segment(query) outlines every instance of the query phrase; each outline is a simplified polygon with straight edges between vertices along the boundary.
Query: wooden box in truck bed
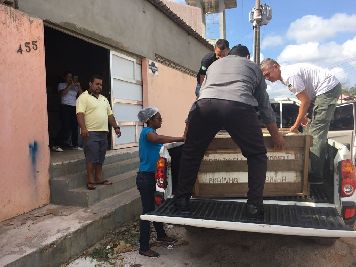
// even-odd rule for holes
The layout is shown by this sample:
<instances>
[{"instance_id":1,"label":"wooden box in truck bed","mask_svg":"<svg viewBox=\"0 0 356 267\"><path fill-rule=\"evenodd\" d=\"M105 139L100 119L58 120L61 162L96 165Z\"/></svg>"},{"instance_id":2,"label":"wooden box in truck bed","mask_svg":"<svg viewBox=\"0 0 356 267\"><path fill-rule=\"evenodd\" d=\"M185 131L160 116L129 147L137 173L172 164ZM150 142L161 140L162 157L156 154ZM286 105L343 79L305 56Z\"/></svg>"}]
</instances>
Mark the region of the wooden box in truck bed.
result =
<instances>
[{"instance_id":1,"label":"wooden box in truck bed","mask_svg":"<svg viewBox=\"0 0 356 267\"><path fill-rule=\"evenodd\" d=\"M240 148L235 144L227 133L220 133L214 139L209 146L200 167L197 181L194 188L194 197L245 197L248 189L248 171L247 160L242 155ZM267 174L264 192L264 196L288 196L309 195L308 177L309 157L309 149L312 141L312 137L308 135L297 135L285 136L286 147L281 151L275 151L270 136L265 134L264 139L267 150L268 163L267 164Z\"/></svg>"}]
</instances>

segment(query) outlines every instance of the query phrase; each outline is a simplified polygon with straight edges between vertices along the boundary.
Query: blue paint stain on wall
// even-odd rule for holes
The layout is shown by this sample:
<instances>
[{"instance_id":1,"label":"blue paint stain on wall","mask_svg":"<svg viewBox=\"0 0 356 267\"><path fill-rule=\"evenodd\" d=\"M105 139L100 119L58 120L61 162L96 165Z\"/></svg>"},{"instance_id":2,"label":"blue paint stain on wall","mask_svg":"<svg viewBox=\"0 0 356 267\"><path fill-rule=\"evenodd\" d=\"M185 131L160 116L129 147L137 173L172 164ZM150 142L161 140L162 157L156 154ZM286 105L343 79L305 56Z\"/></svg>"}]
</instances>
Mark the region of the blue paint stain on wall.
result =
<instances>
[{"instance_id":1,"label":"blue paint stain on wall","mask_svg":"<svg viewBox=\"0 0 356 267\"><path fill-rule=\"evenodd\" d=\"M34 178L36 177L36 173L37 161L38 156L39 146L37 142L38 141L34 141L34 142L29 144L29 151L31 162L32 169L32 173Z\"/></svg>"}]
</instances>

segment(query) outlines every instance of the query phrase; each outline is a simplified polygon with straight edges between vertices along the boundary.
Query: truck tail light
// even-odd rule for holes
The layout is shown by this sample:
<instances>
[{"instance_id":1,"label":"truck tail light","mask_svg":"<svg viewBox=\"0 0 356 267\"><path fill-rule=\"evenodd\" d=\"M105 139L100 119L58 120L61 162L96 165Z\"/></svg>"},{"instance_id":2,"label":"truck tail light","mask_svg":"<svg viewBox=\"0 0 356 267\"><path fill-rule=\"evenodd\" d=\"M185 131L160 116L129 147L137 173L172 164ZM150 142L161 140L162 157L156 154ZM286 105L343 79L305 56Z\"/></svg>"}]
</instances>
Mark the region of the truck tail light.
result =
<instances>
[{"instance_id":1,"label":"truck tail light","mask_svg":"<svg viewBox=\"0 0 356 267\"><path fill-rule=\"evenodd\" d=\"M167 186L167 161L165 158L161 157L160 157L157 162L156 167L156 172L155 177L157 186L161 188L166 188Z\"/></svg>"},{"instance_id":2,"label":"truck tail light","mask_svg":"<svg viewBox=\"0 0 356 267\"><path fill-rule=\"evenodd\" d=\"M349 220L353 218L356 214L356 210L355 207L344 207L343 210L343 212L342 212L344 220Z\"/></svg>"},{"instance_id":3,"label":"truck tail light","mask_svg":"<svg viewBox=\"0 0 356 267\"><path fill-rule=\"evenodd\" d=\"M345 160L341 161L341 196L344 197L351 197L356 189L356 180L355 167L352 162L351 160Z\"/></svg>"},{"instance_id":4,"label":"truck tail light","mask_svg":"<svg viewBox=\"0 0 356 267\"><path fill-rule=\"evenodd\" d=\"M164 201L164 198L162 194L156 194L155 197L155 204L156 206L160 206Z\"/></svg>"}]
</instances>

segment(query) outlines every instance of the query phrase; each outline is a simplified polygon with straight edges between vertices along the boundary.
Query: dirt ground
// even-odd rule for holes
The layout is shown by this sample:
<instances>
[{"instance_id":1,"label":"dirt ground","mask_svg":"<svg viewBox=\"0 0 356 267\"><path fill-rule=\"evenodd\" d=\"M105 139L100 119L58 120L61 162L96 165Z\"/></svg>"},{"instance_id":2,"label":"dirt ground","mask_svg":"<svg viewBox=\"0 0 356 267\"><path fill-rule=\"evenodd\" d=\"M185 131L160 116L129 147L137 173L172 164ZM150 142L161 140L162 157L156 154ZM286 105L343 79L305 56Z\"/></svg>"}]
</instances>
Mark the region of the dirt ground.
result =
<instances>
[{"instance_id":1,"label":"dirt ground","mask_svg":"<svg viewBox=\"0 0 356 267\"><path fill-rule=\"evenodd\" d=\"M165 266L169 267L178 266L283 266L313 266L317 267L342 266L356 266L356 239L349 239L345 238L339 239L332 246L322 245L310 239L301 237L263 234L194 228L187 228L180 226L167 226L167 234L177 236L178 241L175 245L157 244L154 233L152 235L152 248L161 254L159 258L150 258L139 255L137 249L138 225L135 223L118 230L89 250L80 258L68 265L70 267L86 266L90 267L119 266L135 267L146 266L150 267Z\"/></svg>"}]
</instances>

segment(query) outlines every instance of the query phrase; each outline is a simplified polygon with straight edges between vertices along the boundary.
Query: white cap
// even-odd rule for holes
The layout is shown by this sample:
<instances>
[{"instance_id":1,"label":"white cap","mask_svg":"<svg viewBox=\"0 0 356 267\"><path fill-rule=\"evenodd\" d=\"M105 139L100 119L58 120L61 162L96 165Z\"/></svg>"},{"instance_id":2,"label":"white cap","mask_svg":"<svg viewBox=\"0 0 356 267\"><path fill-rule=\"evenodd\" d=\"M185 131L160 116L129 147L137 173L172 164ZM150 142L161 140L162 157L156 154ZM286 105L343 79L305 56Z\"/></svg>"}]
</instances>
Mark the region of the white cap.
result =
<instances>
[{"instance_id":1,"label":"white cap","mask_svg":"<svg viewBox=\"0 0 356 267\"><path fill-rule=\"evenodd\" d=\"M149 119L159 112L158 108L154 107L148 107L146 108L145 108L140 111L139 112L137 116L140 122L146 123Z\"/></svg>"}]
</instances>

